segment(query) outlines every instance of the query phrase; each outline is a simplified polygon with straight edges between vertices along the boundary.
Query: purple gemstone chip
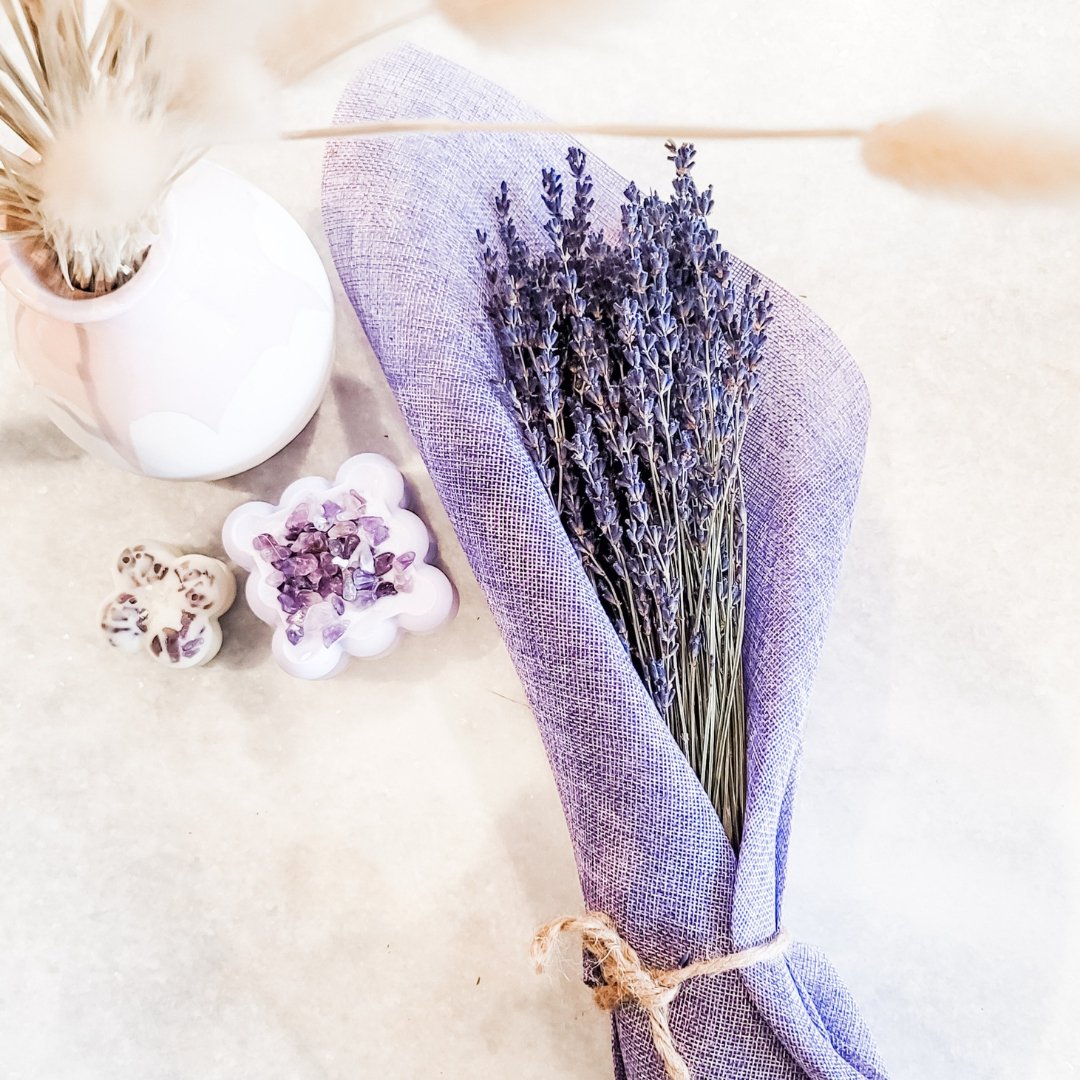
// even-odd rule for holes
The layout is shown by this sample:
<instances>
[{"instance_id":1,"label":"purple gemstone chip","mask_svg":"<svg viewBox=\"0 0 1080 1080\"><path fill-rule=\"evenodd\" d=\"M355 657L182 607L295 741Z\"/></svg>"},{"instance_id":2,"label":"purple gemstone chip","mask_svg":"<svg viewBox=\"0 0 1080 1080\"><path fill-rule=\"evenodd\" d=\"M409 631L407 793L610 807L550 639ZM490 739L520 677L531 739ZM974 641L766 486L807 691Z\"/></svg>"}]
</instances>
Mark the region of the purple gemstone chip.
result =
<instances>
[{"instance_id":1,"label":"purple gemstone chip","mask_svg":"<svg viewBox=\"0 0 1080 1080\"><path fill-rule=\"evenodd\" d=\"M293 551L299 554L317 554L327 550L327 541L324 534L316 530L302 532L293 545Z\"/></svg>"},{"instance_id":2,"label":"purple gemstone chip","mask_svg":"<svg viewBox=\"0 0 1080 1080\"><path fill-rule=\"evenodd\" d=\"M303 576L308 575L318 570L319 566L319 562L316 556L309 554L297 555L293 560L294 569L293 573L298 576Z\"/></svg>"},{"instance_id":3,"label":"purple gemstone chip","mask_svg":"<svg viewBox=\"0 0 1080 1080\"><path fill-rule=\"evenodd\" d=\"M301 503L293 509L286 520L286 529L290 531L301 531L310 523L308 505L305 503Z\"/></svg>"},{"instance_id":4,"label":"purple gemstone chip","mask_svg":"<svg viewBox=\"0 0 1080 1080\"><path fill-rule=\"evenodd\" d=\"M366 508L366 499L353 489L350 489L342 499L343 508L339 517L343 520L347 519L355 521L363 514Z\"/></svg>"},{"instance_id":5,"label":"purple gemstone chip","mask_svg":"<svg viewBox=\"0 0 1080 1080\"><path fill-rule=\"evenodd\" d=\"M387 540L389 536L389 530L382 518L374 516L366 516L359 519L359 524L369 536L372 542L375 546L379 546Z\"/></svg>"},{"instance_id":6,"label":"purple gemstone chip","mask_svg":"<svg viewBox=\"0 0 1080 1080\"><path fill-rule=\"evenodd\" d=\"M261 533L252 540L252 549L268 561L284 558L290 554L289 549L282 545L270 533Z\"/></svg>"}]
</instances>

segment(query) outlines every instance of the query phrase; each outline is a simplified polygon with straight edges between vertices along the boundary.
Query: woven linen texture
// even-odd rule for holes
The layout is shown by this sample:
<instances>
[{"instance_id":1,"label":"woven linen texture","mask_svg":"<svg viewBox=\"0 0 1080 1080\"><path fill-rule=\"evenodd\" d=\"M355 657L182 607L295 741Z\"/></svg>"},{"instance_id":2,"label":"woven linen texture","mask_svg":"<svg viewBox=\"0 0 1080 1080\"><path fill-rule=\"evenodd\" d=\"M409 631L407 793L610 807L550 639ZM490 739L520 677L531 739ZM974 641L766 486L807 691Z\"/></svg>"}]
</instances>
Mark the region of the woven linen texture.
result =
<instances>
[{"instance_id":1,"label":"woven linen texture","mask_svg":"<svg viewBox=\"0 0 1080 1080\"><path fill-rule=\"evenodd\" d=\"M654 708L579 565L546 492L533 469L502 395L500 352L482 307L488 286L478 256L477 227L495 232L492 201L500 180L508 180L523 234L541 243L538 189L541 167L564 163L566 136L468 133L336 140L326 148L323 195L324 227L341 280L389 381L518 669L539 726L566 816L586 907L608 913L645 962L660 968L764 942L777 930L802 721L856 495L869 406L858 369L834 335L796 299L774 285L775 317L763 366L763 392L743 450L749 533L748 624L745 655L749 718L749 792L743 846L737 863L714 809ZM886 1076L869 1032L830 964L818 951L797 944L780 960L684 986L672 1009L672 1030L696 1080L809 1077L830 1080ZM363 70L347 88L335 121L442 116L468 120L527 120L539 115L503 90L440 58L406 46ZM638 1008L622 1008L612 1020L615 1073L626 1080L664 1080L645 1017ZM596 182L596 220L616 228L624 181L591 154L588 167ZM750 270L733 258L738 276Z\"/></svg>"}]
</instances>

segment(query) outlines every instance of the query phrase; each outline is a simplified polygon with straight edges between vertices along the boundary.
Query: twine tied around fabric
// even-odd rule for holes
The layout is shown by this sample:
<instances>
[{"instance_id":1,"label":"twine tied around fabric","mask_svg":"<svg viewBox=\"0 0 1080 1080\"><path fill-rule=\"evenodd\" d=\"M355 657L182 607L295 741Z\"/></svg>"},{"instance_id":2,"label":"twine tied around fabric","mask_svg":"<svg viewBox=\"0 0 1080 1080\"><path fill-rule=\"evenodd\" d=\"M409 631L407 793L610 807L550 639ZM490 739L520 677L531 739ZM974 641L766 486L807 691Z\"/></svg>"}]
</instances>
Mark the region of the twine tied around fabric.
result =
<instances>
[{"instance_id":1,"label":"twine tied around fabric","mask_svg":"<svg viewBox=\"0 0 1080 1080\"><path fill-rule=\"evenodd\" d=\"M787 950L791 940L787 929L781 929L770 941L743 950L694 962L673 970L652 969L645 966L632 946L622 937L609 916L601 912L588 912L584 915L554 920L539 929L533 939L531 954L538 974L544 971L558 938L565 933L581 933L583 950L596 960L603 981L593 988L594 999L601 1009L611 1012L626 1004L637 1004L648 1016L655 1046L670 1080L692 1080L688 1066L675 1045L670 1025L670 1007L683 983L691 979L739 970L777 958Z\"/></svg>"}]
</instances>

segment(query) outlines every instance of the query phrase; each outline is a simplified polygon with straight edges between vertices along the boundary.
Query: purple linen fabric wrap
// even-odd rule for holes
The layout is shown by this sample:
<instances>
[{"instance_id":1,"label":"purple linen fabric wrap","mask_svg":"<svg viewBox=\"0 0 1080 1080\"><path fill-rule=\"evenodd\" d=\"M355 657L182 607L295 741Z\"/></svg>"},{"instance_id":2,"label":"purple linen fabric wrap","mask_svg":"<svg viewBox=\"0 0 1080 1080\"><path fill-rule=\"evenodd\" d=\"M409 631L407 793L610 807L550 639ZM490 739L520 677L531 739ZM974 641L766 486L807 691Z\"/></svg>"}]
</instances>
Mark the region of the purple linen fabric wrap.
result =
<instances>
[{"instance_id":1,"label":"purple linen fabric wrap","mask_svg":"<svg viewBox=\"0 0 1080 1080\"><path fill-rule=\"evenodd\" d=\"M338 272L391 385L517 666L536 717L565 812L587 908L607 912L647 964L663 968L766 941L778 928L801 726L858 485L869 409L859 371L834 335L800 303L778 287L760 405L744 451L750 535L746 677L750 719L748 804L743 847L737 861L709 801L647 695L587 581L498 393L502 359L482 309L486 286L474 233L477 226L494 232L492 200L500 180L509 181L522 231L539 238L539 170L565 161L566 136L462 134L335 141L326 152L323 196L324 225ZM833 1080L885 1077L870 1033L831 965L817 950L795 944L783 959L685 985L672 1009L673 1034L696 1080L806 1077ZM407 46L359 73L335 114L338 124L369 118L445 116L473 120L530 119L538 115L504 91L442 59ZM663 1080L644 1013L626 1006L613 1017L615 1075L628 1080ZM616 224L624 180L591 155L599 221Z\"/></svg>"}]
</instances>

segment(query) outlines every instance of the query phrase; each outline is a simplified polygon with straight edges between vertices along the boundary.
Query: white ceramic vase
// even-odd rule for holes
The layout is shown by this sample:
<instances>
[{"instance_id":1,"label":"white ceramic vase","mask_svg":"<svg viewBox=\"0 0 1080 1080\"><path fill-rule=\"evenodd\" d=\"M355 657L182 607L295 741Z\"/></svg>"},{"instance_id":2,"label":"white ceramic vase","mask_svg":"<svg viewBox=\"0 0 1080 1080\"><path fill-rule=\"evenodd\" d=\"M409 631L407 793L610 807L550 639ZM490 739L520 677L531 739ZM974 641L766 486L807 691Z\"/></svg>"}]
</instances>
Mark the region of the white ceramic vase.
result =
<instances>
[{"instance_id":1,"label":"white ceramic vase","mask_svg":"<svg viewBox=\"0 0 1080 1080\"><path fill-rule=\"evenodd\" d=\"M332 362L334 310L330 284L318 254L297 222L264 192L225 168L202 161L177 180L164 204L161 232L134 278L114 292L85 300L58 296L41 284L16 244L0 244L0 279L8 293L9 326L15 354L52 421L79 446L114 465L150 476L171 479L216 479L250 469L286 446L311 419L325 392Z\"/></svg>"}]
</instances>

